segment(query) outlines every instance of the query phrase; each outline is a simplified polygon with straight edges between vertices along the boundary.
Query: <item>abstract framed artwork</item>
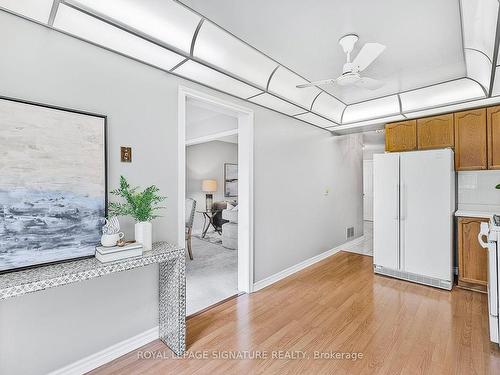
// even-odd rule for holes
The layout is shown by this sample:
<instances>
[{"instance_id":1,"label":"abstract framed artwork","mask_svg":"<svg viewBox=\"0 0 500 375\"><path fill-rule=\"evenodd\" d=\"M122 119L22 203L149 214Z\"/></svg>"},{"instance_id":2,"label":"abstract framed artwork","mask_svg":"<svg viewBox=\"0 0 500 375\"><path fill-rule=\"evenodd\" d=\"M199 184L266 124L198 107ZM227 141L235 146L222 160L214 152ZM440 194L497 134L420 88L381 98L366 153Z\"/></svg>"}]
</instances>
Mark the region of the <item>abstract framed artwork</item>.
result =
<instances>
[{"instance_id":1,"label":"abstract framed artwork","mask_svg":"<svg viewBox=\"0 0 500 375\"><path fill-rule=\"evenodd\" d=\"M238 197L238 164L228 163L224 163L224 197Z\"/></svg>"},{"instance_id":2,"label":"abstract framed artwork","mask_svg":"<svg viewBox=\"0 0 500 375\"><path fill-rule=\"evenodd\" d=\"M7 272L49 263L65 261L94 255L95 245L99 243L101 220L107 214L106 116L98 115L35 103L0 97L0 272Z\"/></svg>"}]
</instances>

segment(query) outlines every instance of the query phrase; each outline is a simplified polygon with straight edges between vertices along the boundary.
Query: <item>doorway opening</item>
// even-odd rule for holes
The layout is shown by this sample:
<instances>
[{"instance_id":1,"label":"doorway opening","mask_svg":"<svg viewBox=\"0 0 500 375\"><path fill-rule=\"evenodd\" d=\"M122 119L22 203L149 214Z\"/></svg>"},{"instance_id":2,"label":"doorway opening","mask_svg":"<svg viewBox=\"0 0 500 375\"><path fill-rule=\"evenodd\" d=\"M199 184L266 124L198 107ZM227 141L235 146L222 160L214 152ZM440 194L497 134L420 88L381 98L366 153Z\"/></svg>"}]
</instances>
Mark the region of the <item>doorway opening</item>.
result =
<instances>
[{"instance_id":1,"label":"doorway opening","mask_svg":"<svg viewBox=\"0 0 500 375\"><path fill-rule=\"evenodd\" d=\"M362 250L365 255L373 255L373 230L374 218L373 214L374 208L374 193L373 184L374 178L373 155L385 152L385 134L383 129L372 131L363 133L363 212L364 234L364 241L362 245Z\"/></svg>"},{"instance_id":2,"label":"doorway opening","mask_svg":"<svg viewBox=\"0 0 500 375\"><path fill-rule=\"evenodd\" d=\"M385 137L383 129L375 131L371 131L362 133L363 149L363 162L362 166L363 192L363 241L354 245L349 247L349 251L355 252L364 255L373 256L373 235L374 215L373 217L374 203L373 182L374 180L373 155L385 152Z\"/></svg>"},{"instance_id":3,"label":"doorway opening","mask_svg":"<svg viewBox=\"0 0 500 375\"><path fill-rule=\"evenodd\" d=\"M179 221L178 242L180 246L186 247L186 296L187 301L186 312L188 316L196 313L238 294L251 292L253 284L253 111L212 96L183 87L179 87L179 192L178 213Z\"/></svg>"}]
</instances>

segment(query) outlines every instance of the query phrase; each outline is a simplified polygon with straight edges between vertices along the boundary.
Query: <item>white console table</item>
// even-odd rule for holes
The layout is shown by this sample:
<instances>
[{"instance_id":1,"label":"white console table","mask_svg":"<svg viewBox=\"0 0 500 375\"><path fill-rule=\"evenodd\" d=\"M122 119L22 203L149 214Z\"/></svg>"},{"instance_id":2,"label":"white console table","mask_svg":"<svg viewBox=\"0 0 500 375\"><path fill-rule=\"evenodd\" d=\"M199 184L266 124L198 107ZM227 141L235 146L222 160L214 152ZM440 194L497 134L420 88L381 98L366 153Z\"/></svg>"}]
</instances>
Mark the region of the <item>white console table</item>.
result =
<instances>
[{"instance_id":1,"label":"white console table","mask_svg":"<svg viewBox=\"0 0 500 375\"><path fill-rule=\"evenodd\" d=\"M185 321L186 296L185 289L186 282L185 275L185 254L184 249L175 247L165 242L154 243L152 251L144 252L142 256L106 263L102 263L94 258L89 258L33 268L0 275L0 300L18 296L46 289L91 279L114 273L159 263L159 337L176 355L182 355L185 351L186 326Z\"/></svg>"}]
</instances>

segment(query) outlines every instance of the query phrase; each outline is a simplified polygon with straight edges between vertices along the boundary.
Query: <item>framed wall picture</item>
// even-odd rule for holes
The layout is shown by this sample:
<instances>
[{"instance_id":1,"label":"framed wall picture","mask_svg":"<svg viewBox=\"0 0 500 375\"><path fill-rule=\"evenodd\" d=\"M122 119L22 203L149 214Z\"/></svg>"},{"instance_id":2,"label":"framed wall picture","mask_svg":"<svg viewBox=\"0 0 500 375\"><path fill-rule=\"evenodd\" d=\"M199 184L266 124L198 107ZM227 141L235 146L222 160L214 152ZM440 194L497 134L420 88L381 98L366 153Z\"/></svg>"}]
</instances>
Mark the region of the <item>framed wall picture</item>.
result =
<instances>
[{"instance_id":1,"label":"framed wall picture","mask_svg":"<svg viewBox=\"0 0 500 375\"><path fill-rule=\"evenodd\" d=\"M106 130L106 117L34 103L4 98L0 99L0 273L19 269L94 255L96 245L100 239L101 220L107 213Z\"/></svg>"},{"instance_id":2,"label":"framed wall picture","mask_svg":"<svg viewBox=\"0 0 500 375\"><path fill-rule=\"evenodd\" d=\"M224 197L238 197L238 164L228 163L224 163Z\"/></svg>"}]
</instances>

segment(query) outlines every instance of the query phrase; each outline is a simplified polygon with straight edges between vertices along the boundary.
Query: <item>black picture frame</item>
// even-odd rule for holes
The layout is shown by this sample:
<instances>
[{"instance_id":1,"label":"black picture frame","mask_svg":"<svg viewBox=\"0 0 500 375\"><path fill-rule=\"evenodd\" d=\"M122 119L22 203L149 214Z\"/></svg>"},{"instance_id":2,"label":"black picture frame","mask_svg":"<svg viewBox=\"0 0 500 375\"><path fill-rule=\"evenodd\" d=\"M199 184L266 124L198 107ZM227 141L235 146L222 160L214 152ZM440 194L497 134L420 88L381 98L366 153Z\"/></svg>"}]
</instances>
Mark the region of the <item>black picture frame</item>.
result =
<instances>
[{"instance_id":1,"label":"black picture frame","mask_svg":"<svg viewBox=\"0 0 500 375\"><path fill-rule=\"evenodd\" d=\"M230 194L228 187L228 183L234 182L238 183L238 177L234 178L228 178L227 173L228 175L228 167L232 166L238 168L238 164L236 163L224 163L224 197L229 198L233 198L238 197L238 193L234 194Z\"/></svg>"},{"instance_id":2,"label":"black picture frame","mask_svg":"<svg viewBox=\"0 0 500 375\"><path fill-rule=\"evenodd\" d=\"M71 113L99 118L103 120L103 145L104 159L103 157L104 165L104 209L105 217L108 216L109 195L108 172L108 119L107 115L100 114L88 111L74 109L51 104L44 103L23 99L4 96L0 95L0 100L35 106L54 110L67 112ZM0 274L4 274L9 273L58 264L75 261L83 259L87 259L95 257L95 254L86 256L76 257L49 262L45 262L26 266L18 267L10 269L0 270Z\"/></svg>"}]
</instances>

